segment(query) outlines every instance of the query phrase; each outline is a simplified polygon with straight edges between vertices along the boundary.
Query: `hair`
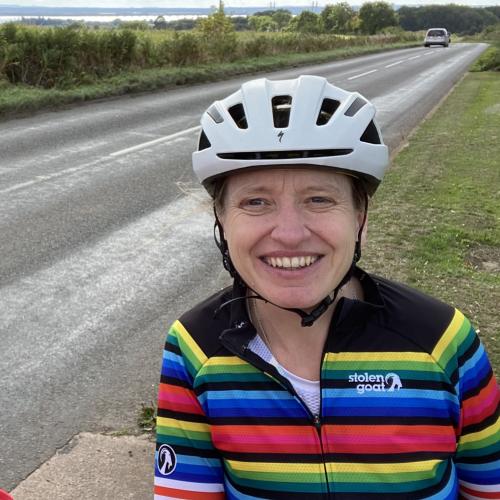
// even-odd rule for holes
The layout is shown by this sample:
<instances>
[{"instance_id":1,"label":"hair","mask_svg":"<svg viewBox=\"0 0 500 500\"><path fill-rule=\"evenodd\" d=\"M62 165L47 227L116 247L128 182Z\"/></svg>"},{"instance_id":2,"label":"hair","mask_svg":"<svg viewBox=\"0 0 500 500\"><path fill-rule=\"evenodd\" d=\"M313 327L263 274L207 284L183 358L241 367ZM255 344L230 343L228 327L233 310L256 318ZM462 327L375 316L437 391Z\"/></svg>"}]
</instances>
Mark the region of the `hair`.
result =
<instances>
[{"instance_id":1,"label":"hair","mask_svg":"<svg viewBox=\"0 0 500 500\"><path fill-rule=\"evenodd\" d=\"M348 176L350 180L353 203L356 210L363 211L366 207L366 200L369 199L365 185L362 179L352 176ZM227 182L227 176L221 176L213 181L210 191L211 191L213 198L213 205L217 214L223 213L224 209L224 200Z\"/></svg>"}]
</instances>

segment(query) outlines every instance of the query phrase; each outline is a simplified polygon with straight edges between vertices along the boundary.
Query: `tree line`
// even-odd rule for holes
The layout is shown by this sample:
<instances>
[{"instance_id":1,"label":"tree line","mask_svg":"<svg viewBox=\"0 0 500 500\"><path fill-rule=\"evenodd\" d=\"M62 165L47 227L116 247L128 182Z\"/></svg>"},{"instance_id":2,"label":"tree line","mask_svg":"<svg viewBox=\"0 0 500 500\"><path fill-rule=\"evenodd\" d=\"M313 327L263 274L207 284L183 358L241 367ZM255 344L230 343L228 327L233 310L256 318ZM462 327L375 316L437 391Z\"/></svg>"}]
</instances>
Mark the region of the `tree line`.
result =
<instances>
[{"instance_id":1,"label":"tree line","mask_svg":"<svg viewBox=\"0 0 500 500\"><path fill-rule=\"evenodd\" d=\"M412 7L403 6L396 10L388 2L382 1L364 2L357 11L346 2L327 5L319 14L306 10L294 17L288 9L264 10L247 17L229 17L236 31L279 32L285 31L290 32L322 34L374 34L383 30L400 28L405 31L416 31L425 30L431 27L444 27L455 34L471 35L482 31L489 26L500 22L500 6L482 7L471 7L455 4ZM154 22L154 29L190 30L195 28L200 21L188 19L168 22L160 15Z\"/></svg>"}]
</instances>

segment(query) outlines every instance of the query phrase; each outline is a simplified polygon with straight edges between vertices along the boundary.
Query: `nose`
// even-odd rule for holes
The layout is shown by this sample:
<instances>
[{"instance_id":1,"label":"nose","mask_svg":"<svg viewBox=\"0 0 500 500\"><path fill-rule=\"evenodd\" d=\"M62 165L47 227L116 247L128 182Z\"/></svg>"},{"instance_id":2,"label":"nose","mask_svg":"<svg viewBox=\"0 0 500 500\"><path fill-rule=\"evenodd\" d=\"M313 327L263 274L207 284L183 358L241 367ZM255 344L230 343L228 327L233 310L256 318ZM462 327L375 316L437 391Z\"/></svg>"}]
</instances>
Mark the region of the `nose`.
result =
<instances>
[{"instance_id":1,"label":"nose","mask_svg":"<svg viewBox=\"0 0 500 500\"><path fill-rule=\"evenodd\" d=\"M298 246L312 234L305 223L303 215L301 212L300 208L294 205L281 207L280 210L276 213L276 217L271 235L274 240L284 246L293 248Z\"/></svg>"}]
</instances>

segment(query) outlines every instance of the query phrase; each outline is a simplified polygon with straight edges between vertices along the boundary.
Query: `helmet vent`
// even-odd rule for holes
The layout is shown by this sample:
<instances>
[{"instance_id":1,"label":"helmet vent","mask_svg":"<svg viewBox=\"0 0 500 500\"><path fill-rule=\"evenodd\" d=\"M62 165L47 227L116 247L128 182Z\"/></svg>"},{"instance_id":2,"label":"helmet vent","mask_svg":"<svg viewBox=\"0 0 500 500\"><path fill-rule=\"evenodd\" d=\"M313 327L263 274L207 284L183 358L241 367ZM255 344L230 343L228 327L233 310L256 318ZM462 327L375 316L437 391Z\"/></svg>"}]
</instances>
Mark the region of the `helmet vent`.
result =
<instances>
[{"instance_id":1,"label":"helmet vent","mask_svg":"<svg viewBox=\"0 0 500 500\"><path fill-rule=\"evenodd\" d=\"M367 127L360 139L363 142L374 144L381 144L381 141L379 133L377 129L377 128L372 120Z\"/></svg>"},{"instance_id":2,"label":"helmet vent","mask_svg":"<svg viewBox=\"0 0 500 500\"><path fill-rule=\"evenodd\" d=\"M334 99L324 98L322 104L322 105L317 118L316 125L321 126L327 124L339 106L340 102Z\"/></svg>"},{"instance_id":3,"label":"helmet vent","mask_svg":"<svg viewBox=\"0 0 500 500\"><path fill-rule=\"evenodd\" d=\"M218 153L217 156L222 159L235 160L282 160L293 159L310 158L327 157L348 155L354 151L351 149L321 149L319 150L300 150L278 151L250 152Z\"/></svg>"},{"instance_id":4,"label":"helmet vent","mask_svg":"<svg viewBox=\"0 0 500 500\"><path fill-rule=\"evenodd\" d=\"M199 151L210 148L211 146L211 144L208 138L203 130L202 129L199 139L198 151Z\"/></svg>"},{"instance_id":5,"label":"helmet vent","mask_svg":"<svg viewBox=\"0 0 500 500\"><path fill-rule=\"evenodd\" d=\"M239 103L228 108L229 115L230 114L237 126L241 129L248 129L248 124L243 104Z\"/></svg>"},{"instance_id":6,"label":"helmet vent","mask_svg":"<svg viewBox=\"0 0 500 500\"><path fill-rule=\"evenodd\" d=\"M207 114L213 119L215 123L222 123L224 120L217 108L215 104L214 104L207 110Z\"/></svg>"},{"instance_id":7,"label":"helmet vent","mask_svg":"<svg viewBox=\"0 0 500 500\"><path fill-rule=\"evenodd\" d=\"M367 104L367 101L359 97L357 97L350 106L344 114L345 114L345 116L353 117L363 106Z\"/></svg>"},{"instance_id":8,"label":"helmet vent","mask_svg":"<svg viewBox=\"0 0 500 500\"><path fill-rule=\"evenodd\" d=\"M284 128L288 127L289 123L292 101L292 97L288 95L284 95L280 96L276 96L272 98L272 106L274 126L276 128Z\"/></svg>"}]
</instances>

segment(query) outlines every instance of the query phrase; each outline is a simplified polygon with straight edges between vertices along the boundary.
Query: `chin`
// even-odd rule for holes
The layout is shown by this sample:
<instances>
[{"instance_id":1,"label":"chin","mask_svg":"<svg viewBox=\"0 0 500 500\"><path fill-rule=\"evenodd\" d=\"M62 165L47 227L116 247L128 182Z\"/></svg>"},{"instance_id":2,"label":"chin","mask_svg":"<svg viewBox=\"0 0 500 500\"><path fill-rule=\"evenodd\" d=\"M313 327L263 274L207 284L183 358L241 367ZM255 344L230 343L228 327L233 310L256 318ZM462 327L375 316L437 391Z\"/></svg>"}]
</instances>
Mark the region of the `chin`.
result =
<instances>
[{"instance_id":1,"label":"chin","mask_svg":"<svg viewBox=\"0 0 500 500\"><path fill-rule=\"evenodd\" d=\"M292 294L288 293L284 294L274 293L267 293L264 291L260 294L274 304L283 308L292 309L296 308L301 310L310 311L328 295L326 292L322 297L317 296L317 300L311 298L313 294L306 294L302 293L298 294Z\"/></svg>"}]
</instances>

